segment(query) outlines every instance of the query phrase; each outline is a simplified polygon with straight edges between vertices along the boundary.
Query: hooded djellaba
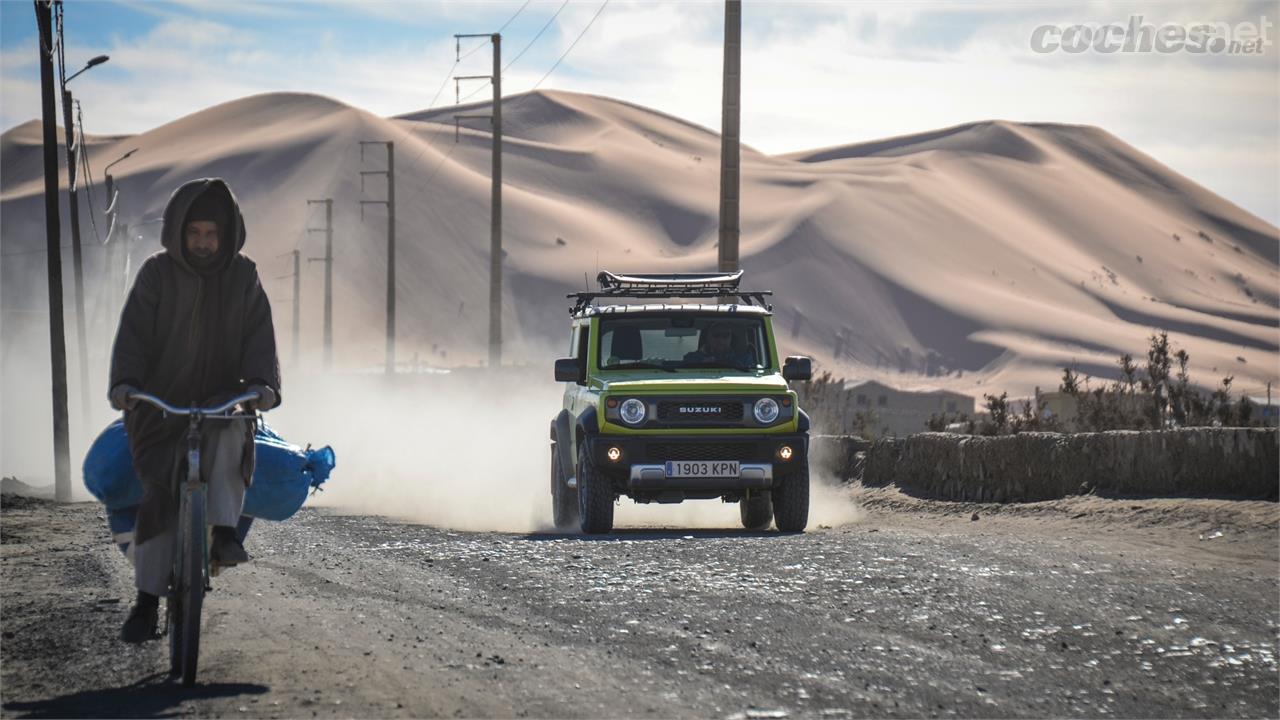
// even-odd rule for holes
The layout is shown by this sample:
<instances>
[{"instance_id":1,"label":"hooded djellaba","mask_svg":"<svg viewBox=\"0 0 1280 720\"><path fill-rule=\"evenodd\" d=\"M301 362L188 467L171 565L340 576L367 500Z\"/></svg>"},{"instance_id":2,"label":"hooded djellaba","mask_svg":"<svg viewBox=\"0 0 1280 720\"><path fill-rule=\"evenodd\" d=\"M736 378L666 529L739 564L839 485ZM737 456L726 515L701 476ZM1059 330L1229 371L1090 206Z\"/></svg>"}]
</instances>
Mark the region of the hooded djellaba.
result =
<instances>
[{"instance_id":1,"label":"hooded djellaba","mask_svg":"<svg viewBox=\"0 0 1280 720\"><path fill-rule=\"evenodd\" d=\"M214 178L187 182L173 193L163 215L161 241L164 249L150 256L141 266L123 311L113 349L109 388L126 383L177 406L208 405L223 402L255 384L272 388L279 403L281 380L270 307L254 262L241 253L247 235L236 198L223 180ZM135 469L145 488L135 527L135 542L141 543L168 530L177 518L177 498L173 478L183 454L179 448L187 426L186 417L168 417L144 402L125 412L125 423ZM216 221L219 235L218 252L205 259L186 252L183 233L188 221ZM254 466L253 424L248 422L241 470L246 484L250 483Z\"/></svg>"}]
</instances>

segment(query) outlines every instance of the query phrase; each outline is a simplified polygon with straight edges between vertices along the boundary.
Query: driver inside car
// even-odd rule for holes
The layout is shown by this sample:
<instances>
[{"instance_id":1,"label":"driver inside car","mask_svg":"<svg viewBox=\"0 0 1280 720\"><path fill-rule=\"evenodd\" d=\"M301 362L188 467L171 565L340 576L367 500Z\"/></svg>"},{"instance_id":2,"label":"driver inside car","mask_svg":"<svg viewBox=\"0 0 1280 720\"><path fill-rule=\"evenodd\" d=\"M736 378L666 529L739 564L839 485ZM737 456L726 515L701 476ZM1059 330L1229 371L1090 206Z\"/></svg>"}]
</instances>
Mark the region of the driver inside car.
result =
<instances>
[{"instance_id":1,"label":"driver inside car","mask_svg":"<svg viewBox=\"0 0 1280 720\"><path fill-rule=\"evenodd\" d=\"M687 353L684 358L684 362L692 364L704 364L715 363L737 368L754 367L757 363L748 350L740 351L734 349L734 332L728 323L716 322L710 324L703 332L699 349Z\"/></svg>"}]
</instances>

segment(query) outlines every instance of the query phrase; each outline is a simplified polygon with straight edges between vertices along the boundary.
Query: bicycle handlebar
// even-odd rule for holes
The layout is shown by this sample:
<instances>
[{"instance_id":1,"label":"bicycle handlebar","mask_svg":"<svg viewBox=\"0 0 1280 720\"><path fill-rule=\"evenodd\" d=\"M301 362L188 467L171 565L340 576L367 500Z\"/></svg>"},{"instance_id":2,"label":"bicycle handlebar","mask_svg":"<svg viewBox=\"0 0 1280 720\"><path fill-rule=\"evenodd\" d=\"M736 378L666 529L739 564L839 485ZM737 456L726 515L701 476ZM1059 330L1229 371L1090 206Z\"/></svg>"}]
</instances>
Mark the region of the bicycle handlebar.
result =
<instances>
[{"instance_id":1,"label":"bicycle handlebar","mask_svg":"<svg viewBox=\"0 0 1280 720\"><path fill-rule=\"evenodd\" d=\"M129 393L128 398L144 401L169 414L185 416L197 414L203 417L244 417L248 415L233 414L223 415L229 410L239 404L253 400L262 399L259 392L245 393L217 406L202 408L179 408L171 405L156 396L141 392Z\"/></svg>"}]
</instances>

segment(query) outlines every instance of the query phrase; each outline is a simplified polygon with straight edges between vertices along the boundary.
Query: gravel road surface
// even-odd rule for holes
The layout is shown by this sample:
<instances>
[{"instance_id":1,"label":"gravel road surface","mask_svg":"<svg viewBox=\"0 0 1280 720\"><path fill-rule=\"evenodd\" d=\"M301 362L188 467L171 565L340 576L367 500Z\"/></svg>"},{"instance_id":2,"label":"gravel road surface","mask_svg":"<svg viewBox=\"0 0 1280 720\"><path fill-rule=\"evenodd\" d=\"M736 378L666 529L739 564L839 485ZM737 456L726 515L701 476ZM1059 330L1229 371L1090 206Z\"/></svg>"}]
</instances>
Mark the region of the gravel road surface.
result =
<instances>
[{"instance_id":1,"label":"gravel road surface","mask_svg":"<svg viewBox=\"0 0 1280 720\"><path fill-rule=\"evenodd\" d=\"M549 534L464 533L327 509L306 509L288 523L258 523L246 544L256 561L220 576L206 604L200 685L188 691L167 682L165 642L126 648L116 638L132 597L131 568L110 545L101 508L4 496L0 686L4 716L644 717L1278 717L1280 685L1276 662L1280 598L1276 503L1083 500L1004 508L936 503L868 490L856 497L866 509L858 523L793 535L726 530L634 529L599 538Z\"/></svg>"}]
</instances>

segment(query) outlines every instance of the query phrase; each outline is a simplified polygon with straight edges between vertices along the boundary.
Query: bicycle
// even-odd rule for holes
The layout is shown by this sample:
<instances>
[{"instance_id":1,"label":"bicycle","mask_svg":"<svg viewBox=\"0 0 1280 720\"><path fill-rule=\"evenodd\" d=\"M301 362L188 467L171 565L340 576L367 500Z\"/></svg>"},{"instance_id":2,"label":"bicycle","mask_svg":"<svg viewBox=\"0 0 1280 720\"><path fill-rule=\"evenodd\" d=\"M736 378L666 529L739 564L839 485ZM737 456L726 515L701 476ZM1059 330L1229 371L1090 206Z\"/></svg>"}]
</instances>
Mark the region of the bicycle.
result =
<instances>
[{"instance_id":1,"label":"bicycle","mask_svg":"<svg viewBox=\"0 0 1280 720\"><path fill-rule=\"evenodd\" d=\"M171 677L180 677L183 687L194 686L198 663L200 634L200 618L205 593L212 589L209 582L216 569L211 566L206 518L207 502L207 487L200 474L200 444L202 423L206 420L254 419L257 414L228 412L237 405L261 398L258 393L245 393L218 406L203 408L177 408L150 394L135 392L127 397L149 403L167 414L190 417L186 437L187 479L181 485L178 529L175 535L174 561L166 605L166 630L169 635Z\"/></svg>"}]
</instances>

